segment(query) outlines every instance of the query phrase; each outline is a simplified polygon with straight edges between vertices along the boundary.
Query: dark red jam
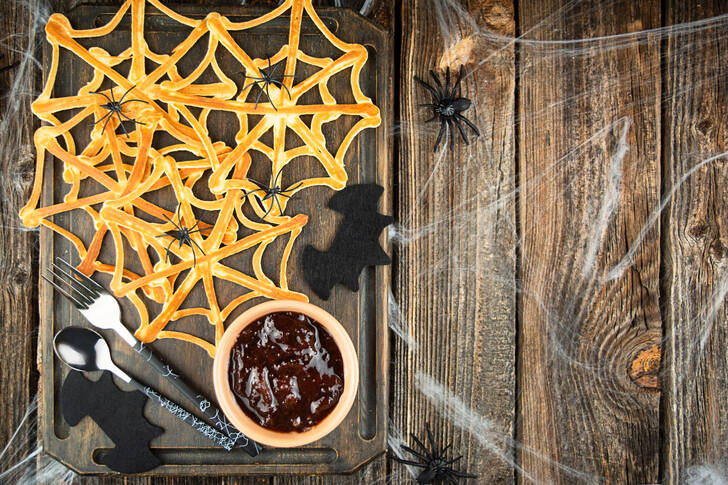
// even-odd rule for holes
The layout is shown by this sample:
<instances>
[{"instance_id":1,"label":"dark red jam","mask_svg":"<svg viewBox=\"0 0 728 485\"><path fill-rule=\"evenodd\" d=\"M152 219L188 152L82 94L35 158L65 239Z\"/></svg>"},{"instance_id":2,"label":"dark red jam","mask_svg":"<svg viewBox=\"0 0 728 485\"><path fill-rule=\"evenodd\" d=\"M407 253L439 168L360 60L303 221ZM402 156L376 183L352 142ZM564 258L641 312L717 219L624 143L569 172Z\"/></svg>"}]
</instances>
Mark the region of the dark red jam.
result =
<instances>
[{"instance_id":1,"label":"dark red jam","mask_svg":"<svg viewBox=\"0 0 728 485\"><path fill-rule=\"evenodd\" d=\"M230 384L237 401L246 414L263 427L280 432L305 431L323 420L333 409L339 400L344 388L343 365L341 354L332 336L318 323L305 315L293 312L279 312L262 317L243 329L231 353L229 369Z\"/></svg>"}]
</instances>

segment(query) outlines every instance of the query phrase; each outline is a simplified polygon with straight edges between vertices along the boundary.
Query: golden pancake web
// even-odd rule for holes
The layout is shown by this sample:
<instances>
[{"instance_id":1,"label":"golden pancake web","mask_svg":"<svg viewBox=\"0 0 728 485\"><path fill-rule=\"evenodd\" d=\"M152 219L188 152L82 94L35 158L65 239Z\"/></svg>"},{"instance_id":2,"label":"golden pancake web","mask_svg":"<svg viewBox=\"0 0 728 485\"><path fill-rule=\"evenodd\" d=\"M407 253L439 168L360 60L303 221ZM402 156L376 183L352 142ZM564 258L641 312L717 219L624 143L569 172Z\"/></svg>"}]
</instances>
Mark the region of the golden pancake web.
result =
<instances>
[{"instance_id":1,"label":"golden pancake web","mask_svg":"<svg viewBox=\"0 0 728 485\"><path fill-rule=\"evenodd\" d=\"M111 274L111 289L115 296L129 298L139 314L138 338L147 343L163 337L196 343L213 356L227 317L242 303L257 297L308 300L304 294L288 289L287 266L295 242L308 220L306 214L285 215L287 198L269 199L248 176L252 150L263 154L271 169L271 184L296 157L311 157L320 164L326 174L292 181L285 189L288 196L317 184L340 190L348 181L344 162L349 145L361 130L380 125L380 111L360 89L360 75L369 55L363 46L340 41L317 15L310 0L287 0L264 16L239 23L213 12L201 20L183 16L156 0L127 0L106 24L92 29L74 29L65 15L53 14L45 29L53 52L45 87L31 109L45 124L34 133L37 156L35 180L30 199L19 215L28 227L46 226L69 240L81 259L78 269L88 275L97 271ZM241 32L265 25L281 17L289 19L288 42L269 58L246 52L233 38ZM163 53L152 51L145 37L145 25L150 7L190 31L182 42ZM92 78L71 96L54 96L62 48L93 68ZM306 15L317 30L340 54L337 58L320 58L305 53L300 46L302 23ZM231 114L239 121L234 147L214 138L207 126L210 114L217 111ZM169 323L193 315L204 315L216 331L213 341L168 327ZM52 201L42 190L53 186L53 180L43 180L49 155L63 162L62 180L69 187L60 201ZM115 56L92 42L114 33L126 18L131 20L130 46ZM274 277L264 273L262 261L266 248L281 236L286 240ZM338 103L328 87L330 78L340 73L350 76L350 103ZM205 214L192 238L193 246L172 243L167 234L175 229L172 220L189 229L198 222L196 212ZM339 141L325 138L324 126L344 116L353 116L358 119ZM178 64L193 47L207 47L201 61L187 76L181 75ZM214 289L218 279L240 286L240 295L222 307ZM183 303L197 285L203 285L206 306L186 308ZM280 82L264 85L247 81L240 89L234 80L259 79L274 69L281 73ZM234 57L239 65L235 72L224 72L217 60L221 50ZM252 275L233 268L224 259L249 257ZM110 238L114 248L114 262L102 262L100 255L103 242ZM304 145L286 148L286 135L290 130ZM163 191L175 194L169 206L155 202ZM302 101L313 89L321 101L315 105ZM65 228L53 216L74 213ZM152 316L145 299L162 308ZM247 203L258 220L248 217L243 209ZM212 197L204 198L198 191L202 184ZM272 131L272 145L261 138ZM75 232L93 235L84 241ZM160 143L158 133L173 141ZM301 76L304 63L311 75ZM79 223L79 213L89 216Z\"/></svg>"}]
</instances>

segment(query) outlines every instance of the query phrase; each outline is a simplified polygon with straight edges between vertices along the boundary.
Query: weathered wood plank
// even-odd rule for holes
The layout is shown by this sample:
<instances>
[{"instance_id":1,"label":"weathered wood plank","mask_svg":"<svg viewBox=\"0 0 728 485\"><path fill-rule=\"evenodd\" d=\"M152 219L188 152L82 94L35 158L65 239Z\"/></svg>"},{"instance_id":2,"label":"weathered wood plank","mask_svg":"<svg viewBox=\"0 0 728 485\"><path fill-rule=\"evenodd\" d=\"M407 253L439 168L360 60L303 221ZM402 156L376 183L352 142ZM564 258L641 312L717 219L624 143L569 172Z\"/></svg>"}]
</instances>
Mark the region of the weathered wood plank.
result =
<instances>
[{"instance_id":1,"label":"weathered wood plank","mask_svg":"<svg viewBox=\"0 0 728 485\"><path fill-rule=\"evenodd\" d=\"M611 483L649 483L657 481L659 448L659 391L655 388L657 367L644 364L659 359L661 324L659 305L659 226L648 229L627 268L611 281L606 276L631 248L652 211L658 206L660 193L659 158L660 43L657 37L641 36L617 49L610 40L557 45L523 42L519 59L519 166L521 193L519 200L522 248L519 341L519 439L524 447L518 460L524 470L519 482L568 483L603 479ZM633 32L660 26L660 1L577 4L569 8L555 1L519 1L519 27L529 40L558 41ZM610 197L610 183L617 192Z\"/></svg>"},{"instance_id":2,"label":"weathered wood plank","mask_svg":"<svg viewBox=\"0 0 728 485\"><path fill-rule=\"evenodd\" d=\"M37 375L35 368L35 339L38 317L36 293L37 233L24 231L16 213L24 205L31 188L35 162L32 141L33 128L36 124L30 112L30 97L40 79L35 65L29 60L0 75L0 178L4 186L0 200L0 336L0 387L3 397L0 401L0 449L3 449L19 423L36 393ZM43 2L32 0L24 7L16 7L13 2L0 2L0 53L4 56L0 60L0 68L22 61L19 53L36 44L38 39L28 36L34 30L33 20L25 8L37 8ZM23 449L29 450L33 447L32 436L17 436L11 449L18 452L14 459L22 457ZM12 98L6 96L15 79L21 79L21 94L14 92ZM29 442L27 447L15 448L19 442Z\"/></svg>"},{"instance_id":3,"label":"weathered wood plank","mask_svg":"<svg viewBox=\"0 0 728 485\"><path fill-rule=\"evenodd\" d=\"M728 400L728 364L726 354L728 305L724 302L728 285L728 252L726 180L728 173L725 156L714 161L708 160L727 150L728 94L725 67L728 61L728 41L725 37L725 22L718 27L671 35L666 43L664 126L664 194L675 193L663 217L665 240L664 282L666 343L665 364L666 386L664 400L663 483L685 483L689 477L701 475L699 466L723 465L728 454L728 414L725 404ZM704 19L728 13L728 4L719 1L695 2L668 1L666 5L666 26Z\"/></svg>"},{"instance_id":4,"label":"weathered wood plank","mask_svg":"<svg viewBox=\"0 0 728 485\"><path fill-rule=\"evenodd\" d=\"M504 459L511 460L514 451L505 445L499 455L487 446L492 440L498 449L502 443L483 433L492 427L500 439L512 437L515 412L515 258L515 205L511 197L495 204L497 198L514 190L515 180L513 132L515 60L512 46L489 42L477 35L482 29L512 37L515 31L513 2L473 0L461 2L405 0L401 12L402 40L400 70L402 135L400 139L399 193L397 218L404 228L397 256L395 296L399 304L400 325L411 337L410 343L393 335L392 396L392 433L410 442L409 433L423 436L425 422L430 422L437 440L444 444L452 441L454 455L465 454L458 466L480 475L479 483L513 483L513 470ZM439 123L425 124L432 112L418 105L430 102L430 95L414 81L413 74L427 79L429 69L439 70L442 77L446 64L455 69L464 63L469 73L462 85L462 93L473 100L473 107L463 114L477 123L482 135L466 147L459 139L453 153L446 149L432 154ZM392 464L393 480L398 484L408 476L403 465ZM466 421L450 412L461 405L472 412L474 420ZM440 385L452 394L442 394Z\"/></svg>"}]
</instances>

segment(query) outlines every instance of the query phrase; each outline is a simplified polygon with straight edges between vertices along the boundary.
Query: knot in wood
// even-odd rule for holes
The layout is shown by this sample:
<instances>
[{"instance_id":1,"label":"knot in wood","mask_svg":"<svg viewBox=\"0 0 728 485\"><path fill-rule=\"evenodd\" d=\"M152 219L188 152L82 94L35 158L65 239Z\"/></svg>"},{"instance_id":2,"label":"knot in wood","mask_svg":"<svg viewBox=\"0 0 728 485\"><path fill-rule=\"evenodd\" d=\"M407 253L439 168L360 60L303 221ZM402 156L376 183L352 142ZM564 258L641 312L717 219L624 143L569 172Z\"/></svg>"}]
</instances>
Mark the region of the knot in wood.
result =
<instances>
[{"instance_id":1,"label":"knot in wood","mask_svg":"<svg viewBox=\"0 0 728 485\"><path fill-rule=\"evenodd\" d=\"M711 256L716 259L724 259L728 254L728 248L724 245L720 239L714 239L711 243L709 247L709 251Z\"/></svg>"},{"instance_id":2,"label":"knot in wood","mask_svg":"<svg viewBox=\"0 0 728 485\"><path fill-rule=\"evenodd\" d=\"M648 348L641 350L637 355L632 362L629 374L633 382L639 386L646 389L652 389L656 390L660 389L659 374L661 359L661 348L657 344L653 344Z\"/></svg>"}]
</instances>

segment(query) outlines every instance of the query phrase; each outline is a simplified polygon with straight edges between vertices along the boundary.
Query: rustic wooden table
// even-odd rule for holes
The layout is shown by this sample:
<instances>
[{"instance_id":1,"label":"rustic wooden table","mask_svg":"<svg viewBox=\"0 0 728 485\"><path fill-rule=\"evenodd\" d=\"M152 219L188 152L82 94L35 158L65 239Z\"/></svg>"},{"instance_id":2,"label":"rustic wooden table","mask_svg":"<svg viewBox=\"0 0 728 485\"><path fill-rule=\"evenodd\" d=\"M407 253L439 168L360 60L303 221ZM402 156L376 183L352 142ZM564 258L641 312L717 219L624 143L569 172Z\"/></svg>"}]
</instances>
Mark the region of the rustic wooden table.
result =
<instances>
[{"instance_id":1,"label":"rustic wooden table","mask_svg":"<svg viewBox=\"0 0 728 485\"><path fill-rule=\"evenodd\" d=\"M728 13L726 2L669 0L565 2L558 0L377 0L370 17L391 31L395 48L395 151L396 215L407 228L427 228L447 235L447 244L424 231L396 247L393 287L400 311L398 336L392 333L390 423L393 435L422 434L425 422L432 422L437 436L465 455L459 466L480 474L479 483L544 482L679 483L695 472L695 465L709 465L724 474L728 452L728 374L726 313L728 204L725 159L696 168L699 162L726 150L727 78L721 67L728 64L728 24L687 23ZM0 390L0 449L8 440L36 393L37 278L37 232L20 231L17 212L24 203L33 178L32 132L36 123L25 100L11 119L2 119L2 134L20 142L4 148L0 164L4 184L0 215ZM468 149L462 145L439 161L432 153L435 132L422 130L424 95L411 76L447 62L442 49L454 39L472 39L458 45L454 57L477 67L464 90L477 104L469 114L481 127L481 136ZM351 476L200 479L196 477L129 479L124 483L405 483L405 468L381 456ZM18 58L8 45L25 50L33 23L24 5L40 9L41 0L0 1L1 66ZM593 285L585 272L619 268L613 285ZM581 161L604 160L607 165L619 158L617 182L604 165L585 171ZM613 183L618 183L617 210L599 212ZM592 225L604 218L609 228L595 239ZM10 86L13 70L0 74L0 89ZM557 41L600 37L587 45ZM58 12L71 7L73 0L60 0ZM1 113L15 100L2 97ZM679 24L688 26L681 30L660 28ZM569 155L574 163L557 165ZM483 190L496 196L480 199ZM518 35L529 41L509 42Z\"/></svg>"}]
</instances>

